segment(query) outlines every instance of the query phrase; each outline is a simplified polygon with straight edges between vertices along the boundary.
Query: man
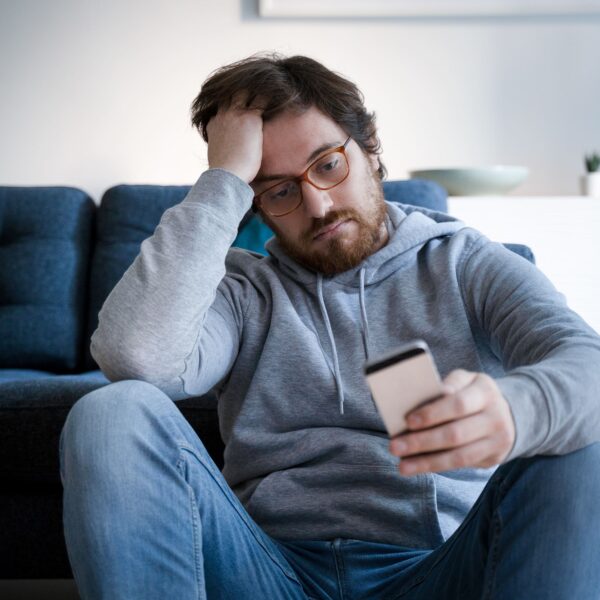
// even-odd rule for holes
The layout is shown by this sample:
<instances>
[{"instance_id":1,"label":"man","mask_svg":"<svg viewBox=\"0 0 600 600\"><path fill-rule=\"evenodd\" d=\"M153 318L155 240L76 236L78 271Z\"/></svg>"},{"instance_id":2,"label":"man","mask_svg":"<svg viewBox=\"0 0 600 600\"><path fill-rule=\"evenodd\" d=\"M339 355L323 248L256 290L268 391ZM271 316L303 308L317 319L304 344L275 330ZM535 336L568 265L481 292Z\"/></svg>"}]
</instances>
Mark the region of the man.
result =
<instances>
[{"instance_id":1,"label":"man","mask_svg":"<svg viewBox=\"0 0 600 600\"><path fill-rule=\"evenodd\" d=\"M384 202L380 181L384 173L373 115L366 112L357 87L307 57L256 56L218 70L205 83L192 108L192 119L208 143L208 166L182 203L168 210L102 308L90 349L112 384L81 398L70 412L61 437L65 535L76 582L84 598L511 598L600 598L598 509L600 417L596 399L600 385L600 340L534 266L447 215ZM444 395L410 413L407 432L390 441L361 374L364 361L416 338L427 340L444 380ZM172 401L204 394L217 385L221 433L226 446L222 475ZM275 232L266 258L231 248L240 220L252 205Z\"/></svg>"}]
</instances>

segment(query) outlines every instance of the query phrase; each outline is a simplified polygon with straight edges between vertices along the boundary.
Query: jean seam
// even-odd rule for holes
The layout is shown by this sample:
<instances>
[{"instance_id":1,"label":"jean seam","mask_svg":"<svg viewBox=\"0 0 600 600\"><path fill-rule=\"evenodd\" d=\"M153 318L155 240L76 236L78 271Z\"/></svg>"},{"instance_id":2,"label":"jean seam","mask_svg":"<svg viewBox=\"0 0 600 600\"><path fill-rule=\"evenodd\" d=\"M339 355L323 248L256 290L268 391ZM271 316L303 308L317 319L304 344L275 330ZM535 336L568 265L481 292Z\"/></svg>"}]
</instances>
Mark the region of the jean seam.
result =
<instances>
[{"instance_id":1,"label":"jean seam","mask_svg":"<svg viewBox=\"0 0 600 600\"><path fill-rule=\"evenodd\" d=\"M339 588L339 596L340 600L344 600L344 588L343 583L344 571L340 547L337 540L333 540L331 548L334 559L334 563L336 568L336 573L338 578ZM339 555L339 561L338 558L338 553Z\"/></svg>"},{"instance_id":2,"label":"jean seam","mask_svg":"<svg viewBox=\"0 0 600 600\"><path fill-rule=\"evenodd\" d=\"M502 530L502 519L500 511L500 505L506 495L509 487L507 484L508 474L498 480L496 496L495 507L492 519L492 538L489 547L488 567L486 569L486 579L484 587L484 600L488 600L492 598L497 568L500 561L499 557L500 553L500 538Z\"/></svg>"},{"instance_id":3,"label":"jean seam","mask_svg":"<svg viewBox=\"0 0 600 600\"><path fill-rule=\"evenodd\" d=\"M499 511L495 511L493 519L492 534L492 541L489 548L488 566L486 571L484 587L483 600L491 600L494 587L494 583L496 578L496 570L499 563L499 556L500 552L499 547L499 539L501 534L502 526L501 518Z\"/></svg>"},{"instance_id":4,"label":"jean seam","mask_svg":"<svg viewBox=\"0 0 600 600\"><path fill-rule=\"evenodd\" d=\"M177 415L170 411L164 413L165 421L172 425L171 434L180 451L185 451L192 455L196 460L206 471L221 490L224 496L240 517L257 542L265 552L284 574L287 577L303 589L301 582L290 566L289 570L281 560L266 544L253 528L254 523L248 520L249 517L244 510L240 511L238 505L232 500L231 495L235 495L233 491L226 483L224 488L221 482L222 474L213 462L215 473L211 467L197 451L191 442L185 437L185 433L181 428L181 423L178 422L180 418L186 419L181 414ZM196 436L201 444L203 444L196 432L189 426L192 434Z\"/></svg>"},{"instance_id":5,"label":"jean seam","mask_svg":"<svg viewBox=\"0 0 600 600\"><path fill-rule=\"evenodd\" d=\"M345 576L345 567L342 548L342 544L340 543L338 550L339 559L341 576L340 579L340 592L343 599L346 595Z\"/></svg>"},{"instance_id":6,"label":"jean seam","mask_svg":"<svg viewBox=\"0 0 600 600\"><path fill-rule=\"evenodd\" d=\"M181 450L187 451L197 460L208 473L221 490L229 503L234 509L240 517L254 538L265 552L287 577L299 585L303 589L301 583L294 572L288 572L288 569L281 562L278 558L264 542L254 529L252 522L248 522L247 516L244 512L239 510L239 508L229 495L233 493L228 486L225 490L216 476L212 473L211 469L207 466L202 458L197 455L193 448L186 445L180 445Z\"/></svg>"},{"instance_id":7,"label":"jean seam","mask_svg":"<svg viewBox=\"0 0 600 600\"><path fill-rule=\"evenodd\" d=\"M192 524L193 536L194 559L196 575L196 583L197 589L196 598L201 599L200 590L202 587L202 582L200 576L201 544L201 535L197 502L194 490L190 484L186 480L186 484L188 489L188 499L190 503L190 511ZM182 466L185 461L181 456L177 463L177 469L183 474L186 467Z\"/></svg>"},{"instance_id":8,"label":"jean seam","mask_svg":"<svg viewBox=\"0 0 600 600\"><path fill-rule=\"evenodd\" d=\"M64 459L63 442L64 424L59 437L59 472L61 483L64 489Z\"/></svg>"}]
</instances>

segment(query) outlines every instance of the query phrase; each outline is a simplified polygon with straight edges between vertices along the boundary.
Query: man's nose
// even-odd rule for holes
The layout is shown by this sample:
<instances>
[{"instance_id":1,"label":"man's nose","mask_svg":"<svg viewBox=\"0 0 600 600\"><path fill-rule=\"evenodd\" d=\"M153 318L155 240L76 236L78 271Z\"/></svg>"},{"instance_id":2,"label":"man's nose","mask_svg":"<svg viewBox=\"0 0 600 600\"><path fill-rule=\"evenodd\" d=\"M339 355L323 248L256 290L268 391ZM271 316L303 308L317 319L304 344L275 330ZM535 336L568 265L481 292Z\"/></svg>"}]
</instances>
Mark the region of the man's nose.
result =
<instances>
[{"instance_id":1,"label":"man's nose","mask_svg":"<svg viewBox=\"0 0 600 600\"><path fill-rule=\"evenodd\" d=\"M313 218L322 218L328 213L332 206L333 202L327 190L319 190L305 180L301 185L304 209L307 215Z\"/></svg>"}]
</instances>

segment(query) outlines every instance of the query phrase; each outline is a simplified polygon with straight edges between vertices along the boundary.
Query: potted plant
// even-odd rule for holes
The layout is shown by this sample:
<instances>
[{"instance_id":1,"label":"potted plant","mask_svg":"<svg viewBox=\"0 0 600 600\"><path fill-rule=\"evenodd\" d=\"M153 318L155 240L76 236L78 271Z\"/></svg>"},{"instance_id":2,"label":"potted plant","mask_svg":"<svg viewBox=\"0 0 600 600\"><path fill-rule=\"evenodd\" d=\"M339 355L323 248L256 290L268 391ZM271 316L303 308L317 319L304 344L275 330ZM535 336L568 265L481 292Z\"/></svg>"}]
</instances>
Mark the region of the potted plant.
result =
<instances>
[{"instance_id":1,"label":"potted plant","mask_svg":"<svg viewBox=\"0 0 600 600\"><path fill-rule=\"evenodd\" d=\"M600 155L596 153L594 153L585 156L585 164L587 173L581 177L582 191L583 195L598 197L600 197Z\"/></svg>"}]
</instances>

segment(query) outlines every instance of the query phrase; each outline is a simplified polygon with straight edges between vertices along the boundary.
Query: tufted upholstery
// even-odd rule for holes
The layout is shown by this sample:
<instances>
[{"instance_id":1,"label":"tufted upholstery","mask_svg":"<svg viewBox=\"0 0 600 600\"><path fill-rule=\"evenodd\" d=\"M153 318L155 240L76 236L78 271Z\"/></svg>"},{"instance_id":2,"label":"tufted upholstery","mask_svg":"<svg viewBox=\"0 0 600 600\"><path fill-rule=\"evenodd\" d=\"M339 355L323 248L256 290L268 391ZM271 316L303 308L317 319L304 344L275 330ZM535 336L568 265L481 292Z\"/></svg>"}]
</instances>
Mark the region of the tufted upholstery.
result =
<instances>
[{"instance_id":1,"label":"tufted upholstery","mask_svg":"<svg viewBox=\"0 0 600 600\"><path fill-rule=\"evenodd\" d=\"M45 369L58 373L74 372L81 366L80 358L83 347L88 267L95 205L89 196L77 189L60 187L0 187L0 341L0 367Z\"/></svg>"}]
</instances>

